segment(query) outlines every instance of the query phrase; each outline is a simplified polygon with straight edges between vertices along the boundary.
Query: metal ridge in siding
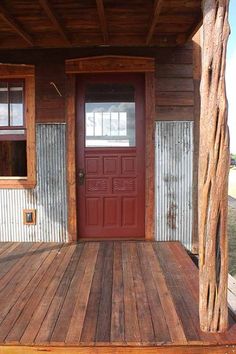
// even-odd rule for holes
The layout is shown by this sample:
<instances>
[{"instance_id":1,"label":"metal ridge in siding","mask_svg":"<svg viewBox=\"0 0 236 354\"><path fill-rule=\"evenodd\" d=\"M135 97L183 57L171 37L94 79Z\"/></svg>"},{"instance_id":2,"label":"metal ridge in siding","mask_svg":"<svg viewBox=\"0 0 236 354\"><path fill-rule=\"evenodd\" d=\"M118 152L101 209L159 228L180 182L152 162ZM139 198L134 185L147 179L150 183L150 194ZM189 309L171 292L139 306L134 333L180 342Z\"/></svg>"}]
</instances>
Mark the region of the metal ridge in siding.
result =
<instances>
[{"instance_id":1,"label":"metal ridge in siding","mask_svg":"<svg viewBox=\"0 0 236 354\"><path fill-rule=\"evenodd\" d=\"M66 184L66 159L65 155L66 149L65 137L66 131L66 127L64 123L62 124L36 124L36 144L37 166L37 185L35 189L20 189L16 190L0 189L0 241L51 242L67 242L67 207ZM36 209L36 225L23 225L23 209Z\"/></svg>"},{"instance_id":2,"label":"metal ridge in siding","mask_svg":"<svg viewBox=\"0 0 236 354\"><path fill-rule=\"evenodd\" d=\"M156 123L156 179L156 237L158 241L180 241L187 249L191 250L192 242L192 194L193 156L193 122L185 121L160 121Z\"/></svg>"}]
</instances>

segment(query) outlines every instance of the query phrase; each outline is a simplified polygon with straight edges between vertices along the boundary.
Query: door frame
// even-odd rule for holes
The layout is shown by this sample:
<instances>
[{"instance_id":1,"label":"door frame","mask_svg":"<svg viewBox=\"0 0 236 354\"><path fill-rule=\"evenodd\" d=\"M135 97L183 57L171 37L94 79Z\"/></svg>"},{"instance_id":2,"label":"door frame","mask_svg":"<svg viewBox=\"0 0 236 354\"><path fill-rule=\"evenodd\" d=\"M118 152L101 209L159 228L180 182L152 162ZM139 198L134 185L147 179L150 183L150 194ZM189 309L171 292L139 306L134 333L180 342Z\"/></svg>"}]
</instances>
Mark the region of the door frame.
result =
<instances>
[{"instance_id":1,"label":"door frame","mask_svg":"<svg viewBox=\"0 0 236 354\"><path fill-rule=\"evenodd\" d=\"M154 125L155 121L155 58L141 57L115 56L98 56L100 57L79 58L66 60L65 64L66 76L66 115L67 137L67 195L68 217L68 242L74 242L79 239L78 234L77 216L76 185L77 181L76 174L76 75L86 73L86 74L99 73L143 73L145 76L145 101L144 105L145 111L145 124L146 128L145 141L145 240L154 240L154 211L155 193L154 188L155 162L154 164L155 156L154 157L155 145L154 143L155 135Z\"/></svg>"}]
</instances>

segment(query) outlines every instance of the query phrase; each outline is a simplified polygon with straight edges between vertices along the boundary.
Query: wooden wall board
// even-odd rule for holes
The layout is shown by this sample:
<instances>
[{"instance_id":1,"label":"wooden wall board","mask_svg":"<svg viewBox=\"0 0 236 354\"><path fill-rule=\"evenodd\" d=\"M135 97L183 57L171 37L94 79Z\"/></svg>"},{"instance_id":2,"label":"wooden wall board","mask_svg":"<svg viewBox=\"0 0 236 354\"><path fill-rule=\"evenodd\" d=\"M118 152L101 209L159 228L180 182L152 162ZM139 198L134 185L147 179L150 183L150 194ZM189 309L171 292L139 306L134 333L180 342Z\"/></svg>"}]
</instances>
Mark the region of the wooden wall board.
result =
<instances>
[{"instance_id":1,"label":"wooden wall board","mask_svg":"<svg viewBox=\"0 0 236 354\"><path fill-rule=\"evenodd\" d=\"M156 104L157 110L156 119L163 120L193 120L193 113L191 107L193 107L193 85L192 72L193 68L192 47L191 43L184 45L186 46L171 49L157 48L91 48L47 50L17 51L1 51L1 61L8 63L22 63L35 65L36 83L36 121L44 123L65 122L65 112L66 90L65 88L66 76L65 60L72 64L76 62L73 58L80 58L82 65L84 71L89 70L90 59L86 65L85 57L107 56L111 58L115 55L119 57L124 55L129 57L136 56L142 57L136 63L136 69L132 66L126 70L137 70L137 64L142 65L142 70L153 71L153 59L155 59L156 83ZM58 88L62 95L61 97L50 82L54 82ZM151 58L149 62L145 57Z\"/></svg>"}]
</instances>

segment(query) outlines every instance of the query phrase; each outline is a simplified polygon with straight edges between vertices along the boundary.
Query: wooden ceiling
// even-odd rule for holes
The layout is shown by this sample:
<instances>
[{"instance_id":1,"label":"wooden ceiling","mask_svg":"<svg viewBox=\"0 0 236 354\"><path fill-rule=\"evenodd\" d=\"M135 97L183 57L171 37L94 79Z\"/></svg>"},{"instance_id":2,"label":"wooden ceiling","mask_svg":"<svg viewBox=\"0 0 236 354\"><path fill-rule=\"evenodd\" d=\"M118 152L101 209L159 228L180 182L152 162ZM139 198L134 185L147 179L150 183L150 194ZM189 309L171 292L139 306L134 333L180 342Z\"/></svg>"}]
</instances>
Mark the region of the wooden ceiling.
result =
<instances>
[{"instance_id":1,"label":"wooden ceiling","mask_svg":"<svg viewBox=\"0 0 236 354\"><path fill-rule=\"evenodd\" d=\"M201 22L201 0L84 0L0 0L0 49L7 48L15 48L40 47L45 48L68 47L123 46L176 46L184 43L189 39Z\"/></svg>"}]
</instances>

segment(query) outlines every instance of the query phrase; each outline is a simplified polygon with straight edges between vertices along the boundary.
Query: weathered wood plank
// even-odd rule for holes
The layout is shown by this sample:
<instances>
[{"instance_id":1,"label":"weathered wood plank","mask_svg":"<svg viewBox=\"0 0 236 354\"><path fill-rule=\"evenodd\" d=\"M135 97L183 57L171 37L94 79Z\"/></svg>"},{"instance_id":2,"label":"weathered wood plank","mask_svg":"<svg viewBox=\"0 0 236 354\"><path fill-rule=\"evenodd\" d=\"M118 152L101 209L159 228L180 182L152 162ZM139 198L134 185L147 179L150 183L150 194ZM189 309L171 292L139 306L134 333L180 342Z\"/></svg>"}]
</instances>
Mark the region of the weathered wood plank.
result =
<instances>
[{"instance_id":1,"label":"weathered wood plank","mask_svg":"<svg viewBox=\"0 0 236 354\"><path fill-rule=\"evenodd\" d=\"M75 273L82 251L84 246L81 244L77 245L74 253L71 259L71 261L63 276L63 278L60 284L52 301L45 317L37 335L34 342L39 345L42 344L49 343L57 320L65 299L67 293L69 289L70 285Z\"/></svg>"},{"instance_id":2,"label":"weathered wood plank","mask_svg":"<svg viewBox=\"0 0 236 354\"><path fill-rule=\"evenodd\" d=\"M35 290L37 297L34 301L33 295L30 300L34 302L34 311L23 334L20 339L20 342L24 344L33 344L36 336L46 316L50 305L54 298L55 294L67 268L76 247L76 245L72 245L69 247L65 246L57 257L60 263L54 274L53 272L50 279L50 266L47 271L46 277L49 278L47 282L45 280L40 282L38 285L39 289L46 288L46 291L42 294L41 300L39 293ZM40 298L39 304L36 308L36 301L38 302ZM29 306L30 302L27 302L27 309Z\"/></svg>"},{"instance_id":3,"label":"weathered wood plank","mask_svg":"<svg viewBox=\"0 0 236 354\"><path fill-rule=\"evenodd\" d=\"M126 246L126 242L122 242L122 264L123 272L124 294L124 307L125 315L124 313L125 319L125 341L130 344L131 343L141 343L141 335L139 325L137 309L135 293L134 288L134 284L132 271L132 267L130 261L130 256Z\"/></svg>"},{"instance_id":4,"label":"weathered wood plank","mask_svg":"<svg viewBox=\"0 0 236 354\"><path fill-rule=\"evenodd\" d=\"M96 263L99 247L99 243L90 243L89 252L87 256L90 261L87 263L81 283L79 290L76 295L77 295L77 300L75 304L74 309L70 321L70 325L67 334L66 339L66 343L79 343L80 341L84 321L87 308L88 301L91 288L92 280L94 275L94 271ZM107 288L107 286L103 288Z\"/></svg>"},{"instance_id":5,"label":"weathered wood plank","mask_svg":"<svg viewBox=\"0 0 236 354\"><path fill-rule=\"evenodd\" d=\"M112 294L113 272L113 252L114 246L113 242L109 242L105 244L104 265L103 272L101 292L101 297L99 305L99 309L97 321L96 342L110 342L111 326L111 312Z\"/></svg>"},{"instance_id":6,"label":"weathered wood plank","mask_svg":"<svg viewBox=\"0 0 236 354\"><path fill-rule=\"evenodd\" d=\"M124 323L124 286L123 282L122 261L122 254L121 243L114 243L114 250L113 273L112 297L111 330L111 342L124 342L124 335L125 337L124 328L125 328Z\"/></svg>"},{"instance_id":7,"label":"weathered wood plank","mask_svg":"<svg viewBox=\"0 0 236 354\"><path fill-rule=\"evenodd\" d=\"M65 264L64 263L64 257L68 249L64 244L59 254L57 249L56 254L54 258L47 271L47 276L42 278L28 301L14 324L14 325L8 334L5 340L6 343L19 343L28 325L38 306L40 305L40 312L43 308L41 300L50 283L52 282L58 268L59 268L61 272Z\"/></svg>"},{"instance_id":8,"label":"weathered wood plank","mask_svg":"<svg viewBox=\"0 0 236 354\"><path fill-rule=\"evenodd\" d=\"M34 292L42 278L47 271L53 260L56 256L61 247L62 246L58 246L58 249L54 248L53 250L49 251L47 256L39 269L32 278L25 289L22 292L0 325L0 342L3 342L12 328L16 321L19 317Z\"/></svg>"},{"instance_id":9,"label":"weathered wood plank","mask_svg":"<svg viewBox=\"0 0 236 354\"><path fill-rule=\"evenodd\" d=\"M158 243L158 245L153 245L165 277L168 288L172 296L178 316L182 324L187 341L201 342L198 326L199 319L198 314L198 310L197 303L193 301L192 296L189 292L189 290L184 288L183 281L181 274L175 260L165 246L164 243Z\"/></svg>"},{"instance_id":10,"label":"weathered wood plank","mask_svg":"<svg viewBox=\"0 0 236 354\"><path fill-rule=\"evenodd\" d=\"M168 288L159 262L152 245L150 244L145 247L144 252L149 262L154 281L156 286L165 316L170 335L173 343L177 343L182 344L187 343L186 337L183 329L182 324L179 318L170 292Z\"/></svg>"},{"instance_id":11,"label":"weathered wood plank","mask_svg":"<svg viewBox=\"0 0 236 354\"><path fill-rule=\"evenodd\" d=\"M35 354L42 351L45 352L49 352L53 354L127 354L140 354L138 353L147 354L209 354L234 354L235 352L234 346L224 345L226 346L218 346L176 346L166 347L162 346L158 347L145 347L147 346L139 347L135 346L123 347L125 346L117 347L111 347L104 346L93 348L95 347L68 347L70 348L62 347L51 347L45 346L41 347L13 346L0 346L1 354Z\"/></svg>"},{"instance_id":12,"label":"weathered wood plank","mask_svg":"<svg viewBox=\"0 0 236 354\"><path fill-rule=\"evenodd\" d=\"M60 343L64 344L66 340L67 333L69 329L71 318L73 314L75 306L77 302L77 295L81 285L88 260L90 254L91 256L90 247L91 247L89 243L85 243L84 249L77 265L77 267L70 285L69 289L67 293L62 307L52 334L50 344Z\"/></svg>"},{"instance_id":13,"label":"weathered wood plank","mask_svg":"<svg viewBox=\"0 0 236 354\"><path fill-rule=\"evenodd\" d=\"M182 107L176 106L157 106L156 109L156 120L167 120L165 121L172 120L181 120L193 121L194 120L194 116L193 107L189 106L180 106Z\"/></svg>"},{"instance_id":14,"label":"weathered wood plank","mask_svg":"<svg viewBox=\"0 0 236 354\"><path fill-rule=\"evenodd\" d=\"M140 333L142 343L150 344L155 342L155 336L149 304L147 295L145 287L142 276L142 272L139 258L138 256L136 244L132 242L126 244L127 251L129 252L130 262L131 262L133 278L135 295L136 299L138 319L139 323Z\"/></svg>"},{"instance_id":15,"label":"weathered wood plank","mask_svg":"<svg viewBox=\"0 0 236 354\"><path fill-rule=\"evenodd\" d=\"M98 315L99 309L99 305L101 297L102 289L102 281L104 265L105 257L105 253L106 243L101 241L100 245L96 263L94 275L90 293L89 301L87 306L87 310L83 328L81 336L81 343L83 344L87 343L94 344L96 340L96 332Z\"/></svg>"},{"instance_id":16,"label":"weathered wood plank","mask_svg":"<svg viewBox=\"0 0 236 354\"><path fill-rule=\"evenodd\" d=\"M164 310L162 307L158 292L157 291L154 279L153 278L152 273L147 271L149 268L149 263L145 253L145 244L140 242L137 246L142 272L143 279L145 286L148 300L151 312L156 342L161 343L171 343L171 339L164 312Z\"/></svg>"}]
</instances>

